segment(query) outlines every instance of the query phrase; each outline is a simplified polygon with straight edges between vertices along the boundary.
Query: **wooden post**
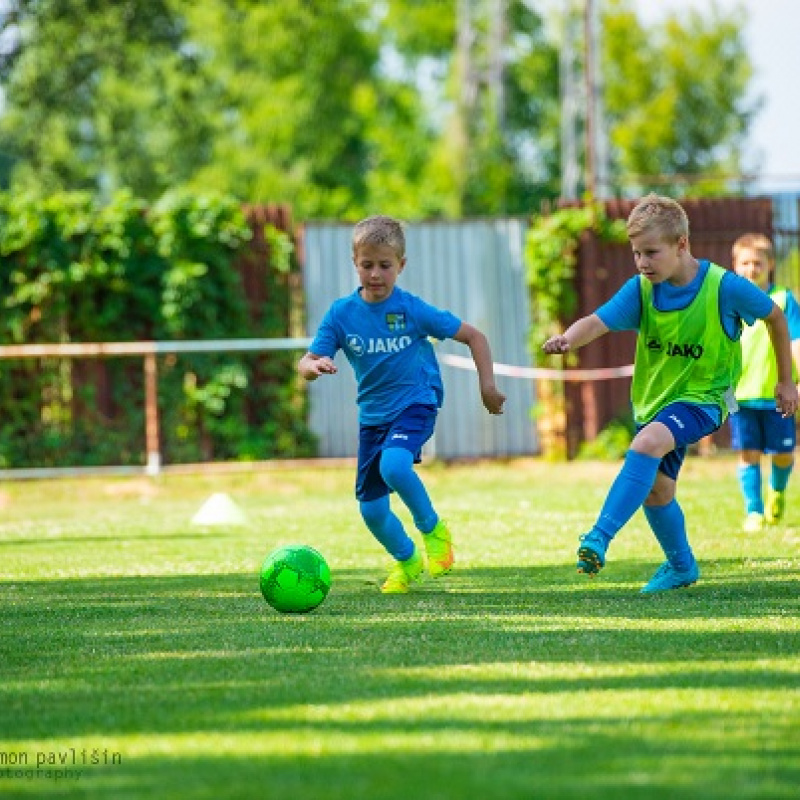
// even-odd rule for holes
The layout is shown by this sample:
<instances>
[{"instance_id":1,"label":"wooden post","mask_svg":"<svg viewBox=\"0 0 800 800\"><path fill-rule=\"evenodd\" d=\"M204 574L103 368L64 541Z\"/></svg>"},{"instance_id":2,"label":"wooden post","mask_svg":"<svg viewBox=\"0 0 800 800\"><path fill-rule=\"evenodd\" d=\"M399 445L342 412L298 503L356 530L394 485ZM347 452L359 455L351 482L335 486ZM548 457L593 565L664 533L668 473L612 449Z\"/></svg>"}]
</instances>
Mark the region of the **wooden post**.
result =
<instances>
[{"instance_id":1,"label":"wooden post","mask_svg":"<svg viewBox=\"0 0 800 800\"><path fill-rule=\"evenodd\" d=\"M157 358L154 352L144 353L145 405L145 420L147 457L146 474L151 475L156 475L160 472L161 464L157 391Z\"/></svg>"}]
</instances>

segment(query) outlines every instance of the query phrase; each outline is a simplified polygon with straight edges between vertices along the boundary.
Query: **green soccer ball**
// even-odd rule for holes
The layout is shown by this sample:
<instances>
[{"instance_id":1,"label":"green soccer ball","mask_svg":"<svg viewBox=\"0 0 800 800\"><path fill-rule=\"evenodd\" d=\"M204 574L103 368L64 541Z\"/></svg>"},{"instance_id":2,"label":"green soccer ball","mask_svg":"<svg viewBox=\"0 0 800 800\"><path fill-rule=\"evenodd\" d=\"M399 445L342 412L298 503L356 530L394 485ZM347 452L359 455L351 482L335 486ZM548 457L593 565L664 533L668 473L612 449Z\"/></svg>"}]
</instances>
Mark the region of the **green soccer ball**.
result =
<instances>
[{"instance_id":1,"label":"green soccer ball","mask_svg":"<svg viewBox=\"0 0 800 800\"><path fill-rule=\"evenodd\" d=\"M284 613L306 613L318 607L328 595L331 584L331 576L329 568L323 556L315 549L306 545L288 545L277 549L268 555L262 565L260 575L260 586L261 592L268 604L278 611Z\"/></svg>"}]
</instances>

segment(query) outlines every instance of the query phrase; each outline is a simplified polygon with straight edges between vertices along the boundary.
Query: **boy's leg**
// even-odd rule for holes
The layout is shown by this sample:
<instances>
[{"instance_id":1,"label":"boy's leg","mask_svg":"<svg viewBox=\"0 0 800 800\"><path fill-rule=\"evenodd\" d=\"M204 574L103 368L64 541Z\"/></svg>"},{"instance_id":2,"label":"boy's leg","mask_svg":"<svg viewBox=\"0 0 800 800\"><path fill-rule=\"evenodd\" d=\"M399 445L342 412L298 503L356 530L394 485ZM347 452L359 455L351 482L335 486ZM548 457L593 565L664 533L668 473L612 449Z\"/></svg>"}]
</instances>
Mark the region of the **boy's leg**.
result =
<instances>
[{"instance_id":1,"label":"boy's leg","mask_svg":"<svg viewBox=\"0 0 800 800\"><path fill-rule=\"evenodd\" d=\"M783 517L785 510L787 485L794 466L794 461L791 454L777 454L773 457L771 470L770 483L765 511L765 520L770 524L777 524Z\"/></svg>"},{"instance_id":2,"label":"boy's leg","mask_svg":"<svg viewBox=\"0 0 800 800\"><path fill-rule=\"evenodd\" d=\"M771 473L770 478L770 488L776 492L785 492L788 485L788 482L794 467L794 459L793 454L775 454L772 459Z\"/></svg>"},{"instance_id":3,"label":"boy's leg","mask_svg":"<svg viewBox=\"0 0 800 800\"><path fill-rule=\"evenodd\" d=\"M739 452L739 461L737 469L739 483L745 506L744 530L748 532L760 531L764 523L764 508L760 460L765 444L765 433L762 423L764 414L761 410L744 407L730 416L731 443L734 450Z\"/></svg>"},{"instance_id":4,"label":"boy's leg","mask_svg":"<svg viewBox=\"0 0 800 800\"><path fill-rule=\"evenodd\" d=\"M653 489L644 506L644 512L649 524L667 559L640 591L645 594L661 592L691 585L699 579L699 569L688 541L683 511L675 499L677 478L686 455L686 447L682 446L669 453L662 459Z\"/></svg>"},{"instance_id":5,"label":"boy's leg","mask_svg":"<svg viewBox=\"0 0 800 800\"><path fill-rule=\"evenodd\" d=\"M675 499L677 480L685 458L688 446L714 431L717 422L703 410L690 404L678 403L668 406L655 418L670 427L676 446L662 458L652 491L644 507L645 515L667 559L640 591L646 594L666 591L692 585L697 581L700 574L699 567L689 544L683 511Z\"/></svg>"},{"instance_id":6,"label":"boy's leg","mask_svg":"<svg viewBox=\"0 0 800 800\"><path fill-rule=\"evenodd\" d=\"M438 409L430 406L416 405L406 409L392 422L384 443L380 461L380 473L382 481L399 495L411 512L416 526L423 535L423 541L428 558L428 572L433 578L447 573L453 567L454 559L452 537L446 523L438 517L423 483L414 470L414 464L420 461L422 447L433 433Z\"/></svg>"},{"instance_id":7,"label":"boy's leg","mask_svg":"<svg viewBox=\"0 0 800 800\"><path fill-rule=\"evenodd\" d=\"M662 592L692 585L698 580L700 574L699 567L689 544L683 512L675 498L676 482L686 454L686 447L680 447L665 456L660 465L658 474L653 490L644 507L645 515L667 559L640 591L644 594Z\"/></svg>"},{"instance_id":8,"label":"boy's leg","mask_svg":"<svg viewBox=\"0 0 800 800\"><path fill-rule=\"evenodd\" d=\"M765 512L766 521L771 524L775 524L782 519L785 509L785 493L794 465L794 453L796 442L795 417L783 418L776 412L768 415L767 428L768 440L771 446L769 452L773 452L770 479L770 483Z\"/></svg>"},{"instance_id":9,"label":"boy's leg","mask_svg":"<svg viewBox=\"0 0 800 800\"><path fill-rule=\"evenodd\" d=\"M413 556L415 549L414 541L407 535L399 518L391 511L389 495L387 494L376 499L365 501L360 501L360 510L363 520L373 535L389 554L397 561L405 561Z\"/></svg>"},{"instance_id":10,"label":"boy's leg","mask_svg":"<svg viewBox=\"0 0 800 800\"><path fill-rule=\"evenodd\" d=\"M611 487L598 517L591 531L582 537L578 553L577 570L594 576L604 565L606 549L616 534L628 521L648 496L655 480L661 457L630 449L626 454L624 465Z\"/></svg>"},{"instance_id":11,"label":"boy's leg","mask_svg":"<svg viewBox=\"0 0 800 800\"><path fill-rule=\"evenodd\" d=\"M667 505L645 505L643 510L650 526L668 561L677 570L683 572L689 569L694 563L695 559L689 543L686 531L684 514L676 499L672 499Z\"/></svg>"},{"instance_id":12,"label":"boy's leg","mask_svg":"<svg viewBox=\"0 0 800 800\"><path fill-rule=\"evenodd\" d=\"M599 517L592 530L583 537L578 552L578 571L594 575L604 566L606 549L610 541L648 497L656 484L657 476L661 473L671 482L672 492L688 445L713 432L719 424L709 414L693 404L675 403L663 408L651 422L641 428L634 438L622 469L611 488ZM665 494L662 485L656 495ZM650 502L658 502L658 497L652 497Z\"/></svg>"},{"instance_id":13,"label":"boy's leg","mask_svg":"<svg viewBox=\"0 0 800 800\"><path fill-rule=\"evenodd\" d=\"M763 516L764 510L762 484L762 476L760 464L760 454L756 451L742 451L738 468L738 477L745 505L745 511L747 515L755 513Z\"/></svg>"},{"instance_id":14,"label":"boy's leg","mask_svg":"<svg viewBox=\"0 0 800 800\"><path fill-rule=\"evenodd\" d=\"M438 518L424 484L414 470L414 454L408 450L397 447L392 447L384 450L381 455L380 474L387 485L398 494L411 513L416 527L424 534L431 532L438 522Z\"/></svg>"},{"instance_id":15,"label":"boy's leg","mask_svg":"<svg viewBox=\"0 0 800 800\"><path fill-rule=\"evenodd\" d=\"M408 450L396 446L382 451L380 470L383 479L401 498L411 512L416 526L423 535L423 540L428 558L428 571L432 577L439 577L451 569L455 560L453 551L451 534L445 522L438 517L423 483L414 470L414 455Z\"/></svg>"},{"instance_id":16,"label":"boy's leg","mask_svg":"<svg viewBox=\"0 0 800 800\"><path fill-rule=\"evenodd\" d=\"M362 426L359 435L358 469L356 481L356 496L359 501L361 514L367 526L374 536L393 557L396 563L381 588L382 593L404 593L409 591L409 586L420 577L423 570L423 561L412 540L406 533L400 520L390 509L389 490L380 473L381 448L388 430L387 426Z\"/></svg>"},{"instance_id":17,"label":"boy's leg","mask_svg":"<svg viewBox=\"0 0 800 800\"><path fill-rule=\"evenodd\" d=\"M674 497L674 488L673 497L668 503L660 505L644 505L644 513L667 559L641 591L646 594L665 591L691 585L699 579L699 569L688 541L683 512ZM660 472L658 477L663 481L671 480Z\"/></svg>"}]
</instances>

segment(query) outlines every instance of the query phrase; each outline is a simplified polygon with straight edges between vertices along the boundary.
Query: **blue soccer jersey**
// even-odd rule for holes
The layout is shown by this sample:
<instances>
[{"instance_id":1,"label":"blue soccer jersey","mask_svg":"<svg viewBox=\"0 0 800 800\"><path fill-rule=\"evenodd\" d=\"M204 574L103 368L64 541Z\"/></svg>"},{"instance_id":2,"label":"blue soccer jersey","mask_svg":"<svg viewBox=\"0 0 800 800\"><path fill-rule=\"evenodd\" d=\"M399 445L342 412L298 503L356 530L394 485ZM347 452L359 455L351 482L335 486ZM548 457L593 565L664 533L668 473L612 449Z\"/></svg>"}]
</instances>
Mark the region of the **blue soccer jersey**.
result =
<instances>
[{"instance_id":1,"label":"blue soccer jersey","mask_svg":"<svg viewBox=\"0 0 800 800\"><path fill-rule=\"evenodd\" d=\"M429 305L418 297L395 286L391 295L380 303L366 303L358 290L334 302L325 315L310 348L312 354L333 358L338 350L343 350L354 371L358 387L359 422L364 425L380 425L393 419L401 412L413 404L424 404L441 407L444 394L440 371L429 337L440 339L452 338L461 327L461 320L450 312Z\"/></svg>"}]
</instances>

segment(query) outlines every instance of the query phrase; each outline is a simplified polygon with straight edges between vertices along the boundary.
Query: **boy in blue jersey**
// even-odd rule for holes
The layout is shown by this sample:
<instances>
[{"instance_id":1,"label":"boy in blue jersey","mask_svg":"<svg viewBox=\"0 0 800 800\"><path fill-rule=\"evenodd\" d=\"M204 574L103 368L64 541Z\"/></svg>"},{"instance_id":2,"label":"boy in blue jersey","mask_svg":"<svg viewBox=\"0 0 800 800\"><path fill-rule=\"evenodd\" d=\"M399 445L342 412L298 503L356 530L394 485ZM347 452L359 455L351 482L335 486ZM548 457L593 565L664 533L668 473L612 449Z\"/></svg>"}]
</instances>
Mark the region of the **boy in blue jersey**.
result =
<instances>
[{"instance_id":1,"label":"boy in blue jersey","mask_svg":"<svg viewBox=\"0 0 800 800\"><path fill-rule=\"evenodd\" d=\"M427 557L429 574L436 578L449 572L454 562L451 531L435 511L425 487L412 467L419 462L423 445L433 434L437 413L443 402L443 386L436 357L428 337L453 339L468 345L477 368L481 398L490 414L502 414L505 396L496 388L490 347L484 333L449 312L435 307L394 285L406 264L403 223L387 216L373 216L359 222L353 230L353 259L361 286L353 293L334 302L328 310L311 345L298 364L298 372L308 381L338 372L333 360L337 350L343 350L356 375L360 426L356 494L366 526L396 561L380 591L387 594L406 593L423 572L423 558L397 516L390 509L389 495L394 490L409 509L422 538Z\"/></svg>"},{"instance_id":2,"label":"boy in blue jersey","mask_svg":"<svg viewBox=\"0 0 800 800\"><path fill-rule=\"evenodd\" d=\"M689 249L689 222L683 209L675 200L650 194L635 206L626 223L638 275L628 280L612 298L593 313L574 322L563 334L551 337L542 347L548 354L561 354L578 349L612 330L638 330L631 396L637 431L593 528L580 539L577 570L594 577L604 565L609 542L641 506L667 560L640 591L652 594L696 583L700 571L688 540L683 512L676 500L676 483L688 446L716 430L735 405L733 390L741 370L741 347L739 341L742 326L763 318L776 354L777 372L775 399L779 412L787 418L798 409L798 391L792 379L791 352L786 319L781 309L753 283L708 261L695 259Z\"/></svg>"},{"instance_id":3,"label":"boy in blue jersey","mask_svg":"<svg viewBox=\"0 0 800 800\"><path fill-rule=\"evenodd\" d=\"M762 529L765 523L776 524L783 516L785 508L785 493L794 464L796 433L794 417L783 417L776 409L772 391L777 371L776 361L765 326L760 321L742 333L743 371L735 391L739 410L730 417L732 447L739 452L738 476L745 505L744 531L756 532ZM775 257L772 242L762 234L749 233L738 238L732 248L733 270L766 292L786 315L795 365L800 367L800 307L790 290L774 284ZM762 488L761 453L771 456L771 467L766 507L764 503Z\"/></svg>"}]
</instances>

